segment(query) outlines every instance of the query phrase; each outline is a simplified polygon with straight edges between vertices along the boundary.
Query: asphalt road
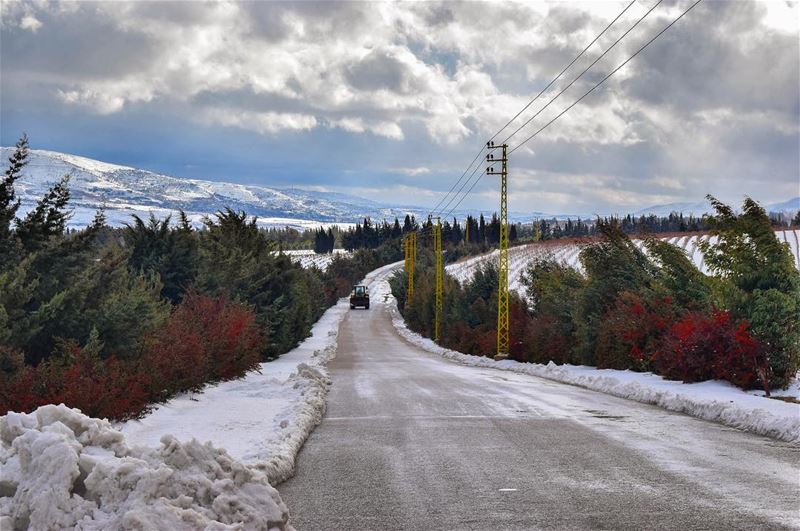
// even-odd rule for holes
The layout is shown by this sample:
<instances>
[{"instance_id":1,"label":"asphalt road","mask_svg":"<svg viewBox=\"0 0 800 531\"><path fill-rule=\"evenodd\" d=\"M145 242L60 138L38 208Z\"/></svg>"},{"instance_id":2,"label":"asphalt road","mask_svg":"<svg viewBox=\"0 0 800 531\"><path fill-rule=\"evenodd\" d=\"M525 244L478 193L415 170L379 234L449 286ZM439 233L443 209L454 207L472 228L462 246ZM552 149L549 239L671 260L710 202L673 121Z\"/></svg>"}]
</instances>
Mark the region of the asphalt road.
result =
<instances>
[{"instance_id":1,"label":"asphalt road","mask_svg":"<svg viewBox=\"0 0 800 531\"><path fill-rule=\"evenodd\" d=\"M326 417L300 452L296 477L277 487L292 513L292 523L298 530L625 529L700 529L751 530L800 528L800 448L654 407L525 375L458 365L409 345L394 330L386 306L375 299L371 310L352 310L341 325L337 358L330 363L333 382Z\"/></svg>"}]
</instances>

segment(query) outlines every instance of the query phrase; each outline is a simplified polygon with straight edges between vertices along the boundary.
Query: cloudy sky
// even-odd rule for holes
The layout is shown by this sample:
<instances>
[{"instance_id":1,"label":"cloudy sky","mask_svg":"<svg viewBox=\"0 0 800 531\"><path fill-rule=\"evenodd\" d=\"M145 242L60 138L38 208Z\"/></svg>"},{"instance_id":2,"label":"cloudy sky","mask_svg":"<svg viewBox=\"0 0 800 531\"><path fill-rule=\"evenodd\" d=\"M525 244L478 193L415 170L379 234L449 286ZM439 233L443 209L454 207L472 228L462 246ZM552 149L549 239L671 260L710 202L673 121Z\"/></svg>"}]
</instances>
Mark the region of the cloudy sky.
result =
<instances>
[{"instance_id":1,"label":"cloudy sky","mask_svg":"<svg viewBox=\"0 0 800 531\"><path fill-rule=\"evenodd\" d=\"M440 3L361 3L19 2L0 2L0 142L9 146L26 130L34 147L62 151L179 176L345 192L386 202L434 206L462 173L482 144L543 88L630 2ZM510 167L511 210L579 213L627 211L653 204L700 200L707 192L733 202L747 194L768 203L800 195L800 9L797 2L704 1L598 90L511 156ZM554 117L690 5L688 0L664 0L580 80L508 141L512 148ZM636 0L613 27L499 139L535 113L656 4L657 0ZM462 206L488 209L497 202L497 181L485 176Z\"/></svg>"}]
</instances>

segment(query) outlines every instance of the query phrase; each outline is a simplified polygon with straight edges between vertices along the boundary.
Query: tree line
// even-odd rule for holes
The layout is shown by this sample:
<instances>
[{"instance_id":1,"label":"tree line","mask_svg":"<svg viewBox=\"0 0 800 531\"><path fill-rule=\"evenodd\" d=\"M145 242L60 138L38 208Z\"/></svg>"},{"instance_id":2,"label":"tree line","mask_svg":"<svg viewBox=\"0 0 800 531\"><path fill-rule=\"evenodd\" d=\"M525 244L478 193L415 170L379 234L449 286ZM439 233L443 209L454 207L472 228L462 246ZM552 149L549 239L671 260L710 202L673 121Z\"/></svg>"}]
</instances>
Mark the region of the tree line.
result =
<instances>
[{"instance_id":1,"label":"tree line","mask_svg":"<svg viewBox=\"0 0 800 531\"><path fill-rule=\"evenodd\" d=\"M636 247L618 220L598 220L599 240L580 251L583 272L547 259L532 263L523 275L524 297L513 291L510 298L511 358L522 362L583 364L606 368L652 371L667 378L691 382L723 378L744 389L785 387L800 369L800 277L789 246L777 239L769 216L757 202L747 198L739 215L728 206L709 196L717 214L703 219L718 242L700 244L711 275L703 275L682 250L652 236L644 240L646 252ZM445 274L442 345L465 353L489 357L495 353L498 277L495 265L487 264L463 285ZM427 248L418 255L414 301L407 303L405 273L397 273L390 282L409 327L430 338L434 321L433 256Z\"/></svg>"}]
</instances>

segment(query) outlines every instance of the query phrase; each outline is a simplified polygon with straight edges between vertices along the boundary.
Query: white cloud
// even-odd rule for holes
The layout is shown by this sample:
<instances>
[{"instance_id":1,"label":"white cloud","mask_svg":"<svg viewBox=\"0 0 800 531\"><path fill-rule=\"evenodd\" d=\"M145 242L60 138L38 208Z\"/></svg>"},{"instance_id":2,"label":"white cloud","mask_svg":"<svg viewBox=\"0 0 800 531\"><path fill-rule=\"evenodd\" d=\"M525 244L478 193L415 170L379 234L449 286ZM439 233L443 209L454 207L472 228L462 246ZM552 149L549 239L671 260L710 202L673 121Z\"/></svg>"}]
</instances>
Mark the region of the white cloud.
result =
<instances>
[{"instance_id":1,"label":"white cloud","mask_svg":"<svg viewBox=\"0 0 800 531\"><path fill-rule=\"evenodd\" d=\"M431 173L430 169L426 167L415 167L411 168L393 168L389 170L394 173L415 177L416 176L423 175Z\"/></svg>"},{"instance_id":2,"label":"white cloud","mask_svg":"<svg viewBox=\"0 0 800 531\"><path fill-rule=\"evenodd\" d=\"M32 15L24 15L20 22L20 27L24 29L28 30L34 33L42 26L42 23Z\"/></svg>"},{"instance_id":3,"label":"white cloud","mask_svg":"<svg viewBox=\"0 0 800 531\"><path fill-rule=\"evenodd\" d=\"M295 113L253 112L245 112L228 109L215 108L206 110L201 117L206 123L238 128L253 131L262 134L274 134L284 130L300 131L313 129L318 125L315 117L311 115Z\"/></svg>"}]
</instances>

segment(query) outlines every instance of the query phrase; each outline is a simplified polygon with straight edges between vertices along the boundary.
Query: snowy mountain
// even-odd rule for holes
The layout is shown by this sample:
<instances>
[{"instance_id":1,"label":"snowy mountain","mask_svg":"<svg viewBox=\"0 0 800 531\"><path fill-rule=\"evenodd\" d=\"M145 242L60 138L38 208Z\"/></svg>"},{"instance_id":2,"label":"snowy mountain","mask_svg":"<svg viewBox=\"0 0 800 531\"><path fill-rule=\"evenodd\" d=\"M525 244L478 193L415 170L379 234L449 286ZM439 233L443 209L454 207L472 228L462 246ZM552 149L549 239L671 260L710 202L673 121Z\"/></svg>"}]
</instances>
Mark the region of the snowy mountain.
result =
<instances>
[{"instance_id":1,"label":"snowy mountain","mask_svg":"<svg viewBox=\"0 0 800 531\"><path fill-rule=\"evenodd\" d=\"M664 217L668 216L672 213L682 213L686 216L691 214L697 217L707 214L713 214L713 209L707 201L701 201L696 203L688 202L682 202L659 205L653 205L635 212L633 214L638 217L643 215L647 216L653 214L660 217Z\"/></svg>"},{"instance_id":2,"label":"snowy mountain","mask_svg":"<svg viewBox=\"0 0 800 531\"><path fill-rule=\"evenodd\" d=\"M784 202L778 203L774 203L766 206L766 209L770 212L781 212L792 213L797 212L800 208L800 197L795 197Z\"/></svg>"},{"instance_id":3,"label":"snowy mountain","mask_svg":"<svg viewBox=\"0 0 800 531\"><path fill-rule=\"evenodd\" d=\"M70 174L71 208L75 211L69 225L84 226L91 220L99 207L104 206L109 223L119 225L129 221L132 214L147 216L150 212L162 217L182 209L197 223L204 216L228 207L258 216L260 223L267 226L292 226L298 228L316 227L320 225L353 223L368 216L374 219L387 219L402 218L407 214L424 215L425 209L418 207L394 207L346 194L277 188L180 178L62 153L42 150L31 150L28 164L16 186L17 193L22 201L22 212L32 207L48 188L65 174ZM3 171L14 148L3 147L0 153Z\"/></svg>"},{"instance_id":4,"label":"snowy mountain","mask_svg":"<svg viewBox=\"0 0 800 531\"><path fill-rule=\"evenodd\" d=\"M672 212L682 213L686 216L692 214L697 217L707 214L714 214L714 210L707 201L701 201L696 203L688 202L671 203L660 205L655 205L639 210L633 214L637 216L654 214L660 217L667 216ZM800 210L800 196L786 201L778 203L767 204L761 203L768 212L782 212L793 213ZM733 205L738 212L737 205Z\"/></svg>"}]
</instances>

